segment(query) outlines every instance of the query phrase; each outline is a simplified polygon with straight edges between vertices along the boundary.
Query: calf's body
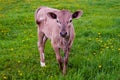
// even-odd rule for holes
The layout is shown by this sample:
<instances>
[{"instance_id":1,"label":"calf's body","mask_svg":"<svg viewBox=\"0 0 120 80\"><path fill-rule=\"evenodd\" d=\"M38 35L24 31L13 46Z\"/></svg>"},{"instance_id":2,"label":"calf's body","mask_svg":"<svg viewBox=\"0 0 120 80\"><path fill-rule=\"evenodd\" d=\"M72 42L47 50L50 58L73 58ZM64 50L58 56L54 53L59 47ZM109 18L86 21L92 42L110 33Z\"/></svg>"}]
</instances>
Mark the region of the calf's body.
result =
<instances>
[{"instance_id":1,"label":"calf's body","mask_svg":"<svg viewBox=\"0 0 120 80\"><path fill-rule=\"evenodd\" d=\"M51 41L51 43L56 55L56 58L59 64L59 66L63 73L64 74L66 73L66 69L69 55L69 52L71 48L74 38L74 28L72 23L72 19L81 17L82 11L77 11L74 13L73 14L67 10L60 10L47 7L41 7L37 9L35 15L35 20L38 26L38 47L40 54L40 62L42 67L46 66L45 65L44 52L45 43L47 39L50 39ZM60 54L60 49L62 49L64 53L64 57L63 60Z\"/></svg>"}]
</instances>

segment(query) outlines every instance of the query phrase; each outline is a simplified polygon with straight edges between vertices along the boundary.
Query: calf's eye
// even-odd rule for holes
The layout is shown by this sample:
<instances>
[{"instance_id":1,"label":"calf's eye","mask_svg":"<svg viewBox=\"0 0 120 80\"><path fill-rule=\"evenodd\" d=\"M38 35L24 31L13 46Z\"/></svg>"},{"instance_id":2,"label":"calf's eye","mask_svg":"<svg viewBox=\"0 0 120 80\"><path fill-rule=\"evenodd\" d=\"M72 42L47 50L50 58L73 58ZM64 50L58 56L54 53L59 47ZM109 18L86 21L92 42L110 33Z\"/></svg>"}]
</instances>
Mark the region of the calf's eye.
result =
<instances>
[{"instance_id":1,"label":"calf's eye","mask_svg":"<svg viewBox=\"0 0 120 80\"><path fill-rule=\"evenodd\" d=\"M71 23L72 21L73 20L68 21Z\"/></svg>"},{"instance_id":2,"label":"calf's eye","mask_svg":"<svg viewBox=\"0 0 120 80\"><path fill-rule=\"evenodd\" d=\"M58 21L56 22L61 24L61 22L57 20Z\"/></svg>"},{"instance_id":3,"label":"calf's eye","mask_svg":"<svg viewBox=\"0 0 120 80\"><path fill-rule=\"evenodd\" d=\"M58 19L57 22L58 23L59 23Z\"/></svg>"}]
</instances>

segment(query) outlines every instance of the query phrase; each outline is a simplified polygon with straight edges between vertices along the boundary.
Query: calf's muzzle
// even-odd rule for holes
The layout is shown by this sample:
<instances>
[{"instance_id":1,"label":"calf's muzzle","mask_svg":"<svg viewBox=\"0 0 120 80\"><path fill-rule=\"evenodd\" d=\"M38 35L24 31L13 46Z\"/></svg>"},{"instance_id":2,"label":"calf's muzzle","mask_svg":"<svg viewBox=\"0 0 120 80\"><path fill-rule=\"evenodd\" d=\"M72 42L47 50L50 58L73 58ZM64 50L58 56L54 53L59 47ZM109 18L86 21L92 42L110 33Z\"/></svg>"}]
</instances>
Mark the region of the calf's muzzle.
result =
<instances>
[{"instance_id":1,"label":"calf's muzzle","mask_svg":"<svg viewBox=\"0 0 120 80\"><path fill-rule=\"evenodd\" d=\"M67 33L68 32L60 32L61 37L66 37Z\"/></svg>"}]
</instances>

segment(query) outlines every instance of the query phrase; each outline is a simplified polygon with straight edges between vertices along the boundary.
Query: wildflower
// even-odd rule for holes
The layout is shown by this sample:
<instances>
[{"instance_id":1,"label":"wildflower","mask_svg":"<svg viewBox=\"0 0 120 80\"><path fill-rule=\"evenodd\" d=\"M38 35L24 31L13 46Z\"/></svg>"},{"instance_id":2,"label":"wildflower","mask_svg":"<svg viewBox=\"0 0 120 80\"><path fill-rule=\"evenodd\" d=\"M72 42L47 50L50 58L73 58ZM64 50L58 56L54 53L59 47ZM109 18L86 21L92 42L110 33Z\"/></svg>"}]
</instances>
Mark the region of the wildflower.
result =
<instances>
[{"instance_id":1,"label":"wildflower","mask_svg":"<svg viewBox=\"0 0 120 80\"><path fill-rule=\"evenodd\" d=\"M19 76L22 76L23 75L21 71L19 69L18 72Z\"/></svg>"},{"instance_id":2,"label":"wildflower","mask_svg":"<svg viewBox=\"0 0 120 80\"><path fill-rule=\"evenodd\" d=\"M96 53L92 53L95 55L96 55Z\"/></svg>"},{"instance_id":3,"label":"wildflower","mask_svg":"<svg viewBox=\"0 0 120 80\"><path fill-rule=\"evenodd\" d=\"M106 46L107 49L110 47Z\"/></svg>"},{"instance_id":4,"label":"wildflower","mask_svg":"<svg viewBox=\"0 0 120 80\"><path fill-rule=\"evenodd\" d=\"M7 79L7 77L5 76L2 78Z\"/></svg>"},{"instance_id":5,"label":"wildflower","mask_svg":"<svg viewBox=\"0 0 120 80\"><path fill-rule=\"evenodd\" d=\"M104 41L100 40L101 43Z\"/></svg>"},{"instance_id":6,"label":"wildflower","mask_svg":"<svg viewBox=\"0 0 120 80\"><path fill-rule=\"evenodd\" d=\"M102 33L98 32L98 36L99 35Z\"/></svg>"},{"instance_id":7,"label":"wildflower","mask_svg":"<svg viewBox=\"0 0 120 80\"><path fill-rule=\"evenodd\" d=\"M101 50L100 53L103 53Z\"/></svg>"},{"instance_id":8,"label":"wildflower","mask_svg":"<svg viewBox=\"0 0 120 80\"><path fill-rule=\"evenodd\" d=\"M118 48L118 51L120 51L120 48Z\"/></svg>"},{"instance_id":9,"label":"wildflower","mask_svg":"<svg viewBox=\"0 0 120 80\"><path fill-rule=\"evenodd\" d=\"M24 74L20 73L18 74L21 76Z\"/></svg>"},{"instance_id":10,"label":"wildflower","mask_svg":"<svg viewBox=\"0 0 120 80\"><path fill-rule=\"evenodd\" d=\"M12 48L9 50L13 51L15 49Z\"/></svg>"},{"instance_id":11,"label":"wildflower","mask_svg":"<svg viewBox=\"0 0 120 80\"><path fill-rule=\"evenodd\" d=\"M22 61L18 60L18 64L19 63Z\"/></svg>"},{"instance_id":12,"label":"wildflower","mask_svg":"<svg viewBox=\"0 0 120 80\"><path fill-rule=\"evenodd\" d=\"M18 70L18 74L19 73L22 71Z\"/></svg>"},{"instance_id":13,"label":"wildflower","mask_svg":"<svg viewBox=\"0 0 120 80\"><path fill-rule=\"evenodd\" d=\"M100 68L103 66L101 65L97 66Z\"/></svg>"},{"instance_id":14,"label":"wildflower","mask_svg":"<svg viewBox=\"0 0 120 80\"><path fill-rule=\"evenodd\" d=\"M117 35L120 36L120 34Z\"/></svg>"}]
</instances>

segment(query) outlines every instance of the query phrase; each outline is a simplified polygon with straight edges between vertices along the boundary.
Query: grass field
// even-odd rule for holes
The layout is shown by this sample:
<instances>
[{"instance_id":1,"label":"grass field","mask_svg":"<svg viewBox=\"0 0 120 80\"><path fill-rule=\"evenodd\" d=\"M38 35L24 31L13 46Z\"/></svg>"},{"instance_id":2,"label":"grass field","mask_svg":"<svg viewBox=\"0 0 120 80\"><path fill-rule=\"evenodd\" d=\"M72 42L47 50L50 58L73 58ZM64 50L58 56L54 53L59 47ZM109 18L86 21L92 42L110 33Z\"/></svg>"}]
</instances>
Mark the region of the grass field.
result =
<instances>
[{"instance_id":1,"label":"grass field","mask_svg":"<svg viewBox=\"0 0 120 80\"><path fill-rule=\"evenodd\" d=\"M4 0L0 0L0 80L120 80L120 1L118 0L62 0L64 1L56 0ZM47 6L60 9L68 9L72 12L73 12L80 9L84 12L82 17L81 18L77 20L73 20L73 21L75 28L76 36L70 54L68 66L67 75L66 76L62 76L61 72L59 70L57 62L55 56L55 54L48 39L47 44L45 50L46 67L41 69L39 59L39 54L37 46L37 27L34 20L34 14L35 10L40 6Z\"/></svg>"}]
</instances>

